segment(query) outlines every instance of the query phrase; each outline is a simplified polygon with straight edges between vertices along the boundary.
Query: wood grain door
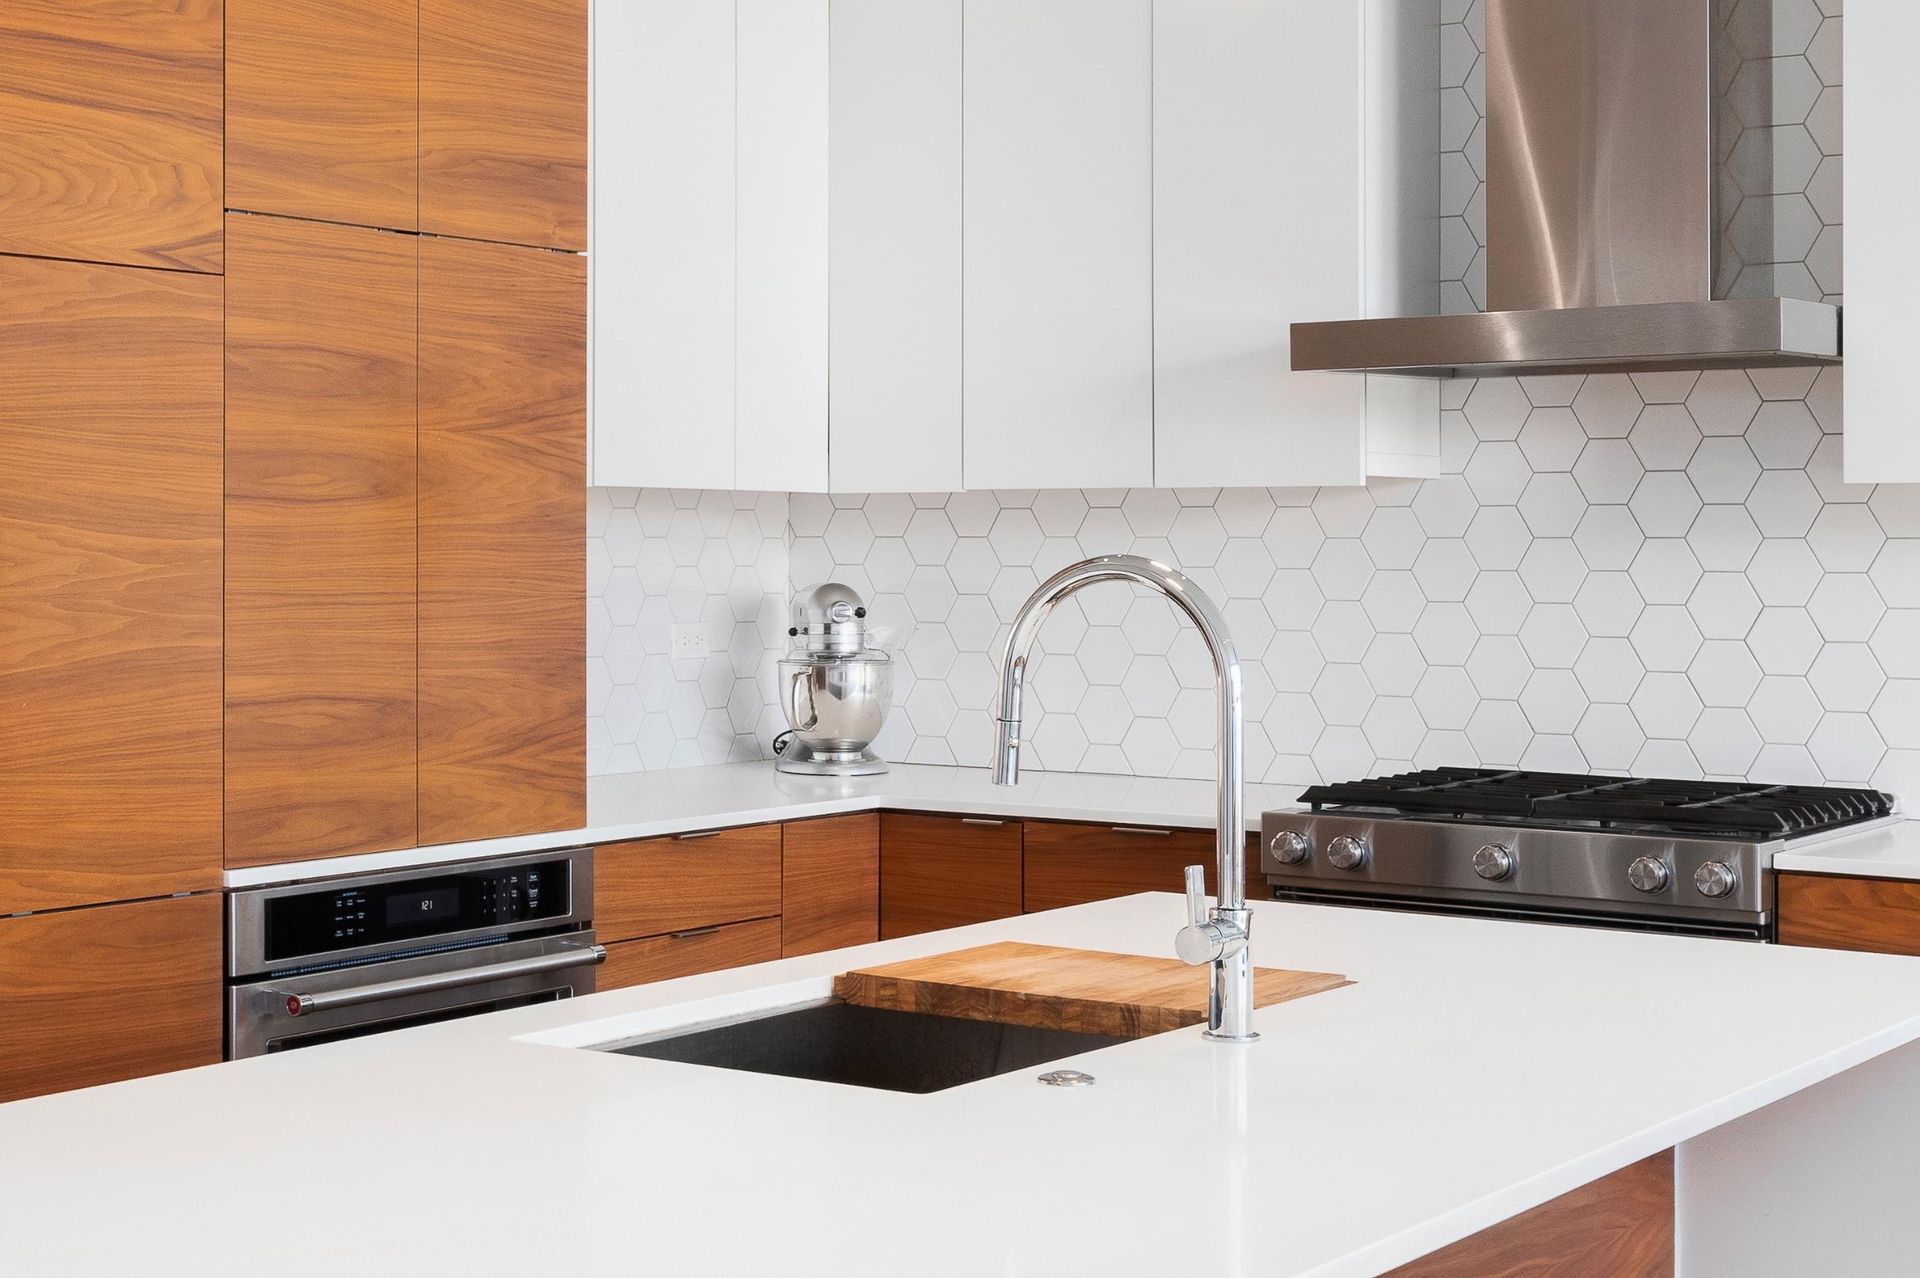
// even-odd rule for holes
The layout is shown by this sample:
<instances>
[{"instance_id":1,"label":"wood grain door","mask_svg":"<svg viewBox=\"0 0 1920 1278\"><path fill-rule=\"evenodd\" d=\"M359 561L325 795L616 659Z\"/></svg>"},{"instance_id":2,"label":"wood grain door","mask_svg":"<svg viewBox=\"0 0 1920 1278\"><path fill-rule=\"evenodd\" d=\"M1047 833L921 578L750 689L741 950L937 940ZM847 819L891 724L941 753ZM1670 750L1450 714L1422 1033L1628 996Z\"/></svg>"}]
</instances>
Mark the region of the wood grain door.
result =
<instances>
[{"instance_id":1,"label":"wood grain door","mask_svg":"<svg viewBox=\"0 0 1920 1278\"><path fill-rule=\"evenodd\" d=\"M226 200L228 208L411 230L418 224L418 0L226 0Z\"/></svg>"},{"instance_id":2,"label":"wood grain door","mask_svg":"<svg viewBox=\"0 0 1920 1278\"><path fill-rule=\"evenodd\" d=\"M1204 867L1208 893L1217 893L1217 848L1213 831L1029 821L1025 826L1024 909L1030 913L1144 892L1184 892L1184 867L1197 863ZM1246 893L1252 900L1266 897L1256 839L1250 840L1247 852Z\"/></svg>"},{"instance_id":3,"label":"wood grain door","mask_svg":"<svg viewBox=\"0 0 1920 1278\"><path fill-rule=\"evenodd\" d=\"M222 0L5 0L0 18L0 252L218 273L222 259Z\"/></svg>"},{"instance_id":4,"label":"wood grain door","mask_svg":"<svg viewBox=\"0 0 1920 1278\"><path fill-rule=\"evenodd\" d=\"M420 0L419 115L420 226L424 232L574 250L586 248L588 0Z\"/></svg>"},{"instance_id":5,"label":"wood grain door","mask_svg":"<svg viewBox=\"0 0 1920 1278\"><path fill-rule=\"evenodd\" d=\"M417 842L416 779L416 348L417 239L378 231L254 216L234 216L228 230L226 381L226 820L228 865L245 865L410 846Z\"/></svg>"},{"instance_id":6,"label":"wood grain door","mask_svg":"<svg viewBox=\"0 0 1920 1278\"><path fill-rule=\"evenodd\" d=\"M785 956L808 954L879 940L880 868L880 818L874 813L787 823L783 829L782 949Z\"/></svg>"},{"instance_id":7,"label":"wood grain door","mask_svg":"<svg viewBox=\"0 0 1920 1278\"><path fill-rule=\"evenodd\" d=\"M887 939L1018 915L1022 908L1022 833L1019 821L886 813L881 818L881 937Z\"/></svg>"},{"instance_id":8,"label":"wood grain door","mask_svg":"<svg viewBox=\"0 0 1920 1278\"><path fill-rule=\"evenodd\" d=\"M0 1102L217 1062L222 1058L222 899L214 893L0 919Z\"/></svg>"},{"instance_id":9,"label":"wood grain door","mask_svg":"<svg viewBox=\"0 0 1920 1278\"><path fill-rule=\"evenodd\" d=\"M435 843L577 827L585 824L585 495L585 261L575 254L425 237L420 259L420 662L420 842Z\"/></svg>"},{"instance_id":10,"label":"wood grain door","mask_svg":"<svg viewBox=\"0 0 1920 1278\"><path fill-rule=\"evenodd\" d=\"M671 934L608 944L606 961L596 971L596 991L604 991L769 961L781 958L781 920L772 918L687 930Z\"/></svg>"},{"instance_id":11,"label":"wood grain door","mask_svg":"<svg viewBox=\"0 0 1920 1278\"><path fill-rule=\"evenodd\" d=\"M221 491L220 280L205 276L0 256L0 915L217 887L220 867Z\"/></svg>"}]
</instances>

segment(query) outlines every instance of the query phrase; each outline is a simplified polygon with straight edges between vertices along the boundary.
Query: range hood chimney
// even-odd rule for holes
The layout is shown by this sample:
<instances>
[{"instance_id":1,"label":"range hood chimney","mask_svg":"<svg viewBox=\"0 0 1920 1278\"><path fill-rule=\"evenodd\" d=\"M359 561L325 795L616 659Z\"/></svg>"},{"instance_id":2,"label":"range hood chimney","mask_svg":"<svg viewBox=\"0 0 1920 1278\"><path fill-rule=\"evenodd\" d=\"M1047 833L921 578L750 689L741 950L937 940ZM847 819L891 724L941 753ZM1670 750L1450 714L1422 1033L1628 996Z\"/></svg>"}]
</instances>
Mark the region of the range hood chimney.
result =
<instances>
[{"instance_id":1,"label":"range hood chimney","mask_svg":"<svg viewBox=\"0 0 1920 1278\"><path fill-rule=\"evenodd\" d=\"M1487 0L1486 313L1293 324L1292 363L1294 370L1398 373L1436 377L1826 364L1840 361L1840 316L1836 306L1790 298L1715 299L1716 227L1713 118L1713 0Z\"/></svg>"}]
</instances>

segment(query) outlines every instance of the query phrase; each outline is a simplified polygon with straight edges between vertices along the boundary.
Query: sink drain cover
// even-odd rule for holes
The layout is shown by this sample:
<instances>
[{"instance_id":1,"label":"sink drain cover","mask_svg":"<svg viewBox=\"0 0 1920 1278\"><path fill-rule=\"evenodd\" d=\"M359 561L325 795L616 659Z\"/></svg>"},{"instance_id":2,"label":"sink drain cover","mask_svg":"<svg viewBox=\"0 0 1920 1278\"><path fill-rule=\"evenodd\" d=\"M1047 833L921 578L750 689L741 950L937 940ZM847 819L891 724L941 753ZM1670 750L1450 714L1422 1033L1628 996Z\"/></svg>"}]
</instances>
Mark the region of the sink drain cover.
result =
<instances>
[{"instance_id":1,"label":"sink drain cover","mask_svg":"<svg viewBox=\"0 0 1920 1278\"><path fill-rule=\"evenodd\" d=\"M1039 1082L1050 1086L1069 1088L1090 1086L1096 1082L1095 1076L1075 1070L1066 1069L1047 1072L1039 1076Z\"/></svg>"}]
</instances>

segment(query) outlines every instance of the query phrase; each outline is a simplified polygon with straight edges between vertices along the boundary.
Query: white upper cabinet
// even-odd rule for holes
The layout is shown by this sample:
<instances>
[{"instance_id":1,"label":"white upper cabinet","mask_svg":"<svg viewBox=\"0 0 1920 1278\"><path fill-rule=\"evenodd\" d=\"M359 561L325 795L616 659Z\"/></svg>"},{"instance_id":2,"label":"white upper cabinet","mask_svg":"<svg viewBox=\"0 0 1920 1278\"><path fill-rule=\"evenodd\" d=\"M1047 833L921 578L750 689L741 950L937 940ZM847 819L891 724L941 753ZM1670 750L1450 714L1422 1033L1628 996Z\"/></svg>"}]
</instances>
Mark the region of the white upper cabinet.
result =
<instances>
[{"instance_id":1,"label":"white upper cabinet","mask_svg":"<svg viewBox=\"0 0 1920 1278\"><path fill-rule=\"evenodd\" d=\"M1846 100L1843 121L1845 248L1848 259L1872 265L1845 277L1844 357L1846 398L1843 449L1845 480L1858 484L1920 482L1920 414L1912 397L1912 353L1920 339L1913 299L1920 294L1920 269L1912 249L1912 211L1920 206L1920 165L1916 164L1910 124L1920 109L1920 93L1907 62L1920 36L1920 4L1883 1L1852 5L1845 18L1843 56Z\"/></svg>"},{"instance_id":2,"label":"white upper cabinet","mask_svg":"<svg viewBox=\"0 0 1920 1278\"><path fill-rule=\"evenodd\" d=\"M831 179L831 487L842 492L951 491L962 487L961 0L833 0L830 97Z\"/></svg>"},{"instance_id":3,"label":"white upper cabinet","mask_svg":"<svg viewBox=\"0 0 1920 1278\"><path fill-rule=\"evenodd\" d=\"M1290 372L1289 325L1296 321L1430 312L1437 307L1436 14L1422 0L1155 0L1153 41L1154 483L1160 486L1359 484L1369 472L1416 473L1438 464L1438 397L1434 381Z\"/></svg>"},{"instance_id":4,"label":"white upper cabinet","mask_svg":"<svg viewBox=\"0 0 1920 1278\"><path fill-rule=\"evenodd\" d=\"M1154 484L1153 290L1152 21L1150 0L966 0L964 105L965 483L968 488L1146 487Z\"/></svg>"},{"instance_id":5,"label":"white upper cabinet","mask_svg":"<svg viewBox=\"0 0 1920 1278\"><path fill-rule=\"evenodd\" d=\"M1426 474L1438 466L1438 384L1424 380L1290 373L1289 325L1297 320L1423 313L1438 307L1437 0L598 0L594 32L592 482L600 485L843 492L1026 488L1360 484L1370 474Z\"/></svg>"},{"instance_id":6,"label":"white upper cabinet","mask_svg":"<svg viewBox=\"0 0 1920 1278\"><path fill-rule=\"evenodd\" d=\"M822 491L828 486L828 216L828 0L736 0L736 333L735 488L752 491Z\"/></svg>"},{"instance_id":7,"label":"white upper cabinet","mask_svg":"<svg viewBox=\"0 0 1920 1278\"><path fill-rule=\"evenodd\" d=\"M616 0L595 5L594 26L591 265L592 288L591 482L602 485L731 488L735 486L735 5L692 0Z\"/></svg>"}]
</instances>

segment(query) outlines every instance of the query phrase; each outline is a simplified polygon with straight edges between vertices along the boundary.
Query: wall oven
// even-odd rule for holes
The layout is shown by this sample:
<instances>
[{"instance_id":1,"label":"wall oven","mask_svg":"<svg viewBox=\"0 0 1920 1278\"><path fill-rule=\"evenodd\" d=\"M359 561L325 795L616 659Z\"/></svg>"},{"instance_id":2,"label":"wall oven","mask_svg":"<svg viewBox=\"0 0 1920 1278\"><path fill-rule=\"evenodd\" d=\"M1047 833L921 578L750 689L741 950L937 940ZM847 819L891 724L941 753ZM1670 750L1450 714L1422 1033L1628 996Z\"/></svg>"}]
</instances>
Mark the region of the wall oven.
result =
<instances>
[{"instance_id":1,"label":"wall oven","mask_svg":"<svg viewBox=\"0 0 1920 1278\"><path fill-rule=\"evenodd\" d=\"M591 928L593 904L592 849L575 849L242 890L227 897L226 1051L232 1060L594 992L596 965L606 957Z\"/></svg>"}]
</instances>

